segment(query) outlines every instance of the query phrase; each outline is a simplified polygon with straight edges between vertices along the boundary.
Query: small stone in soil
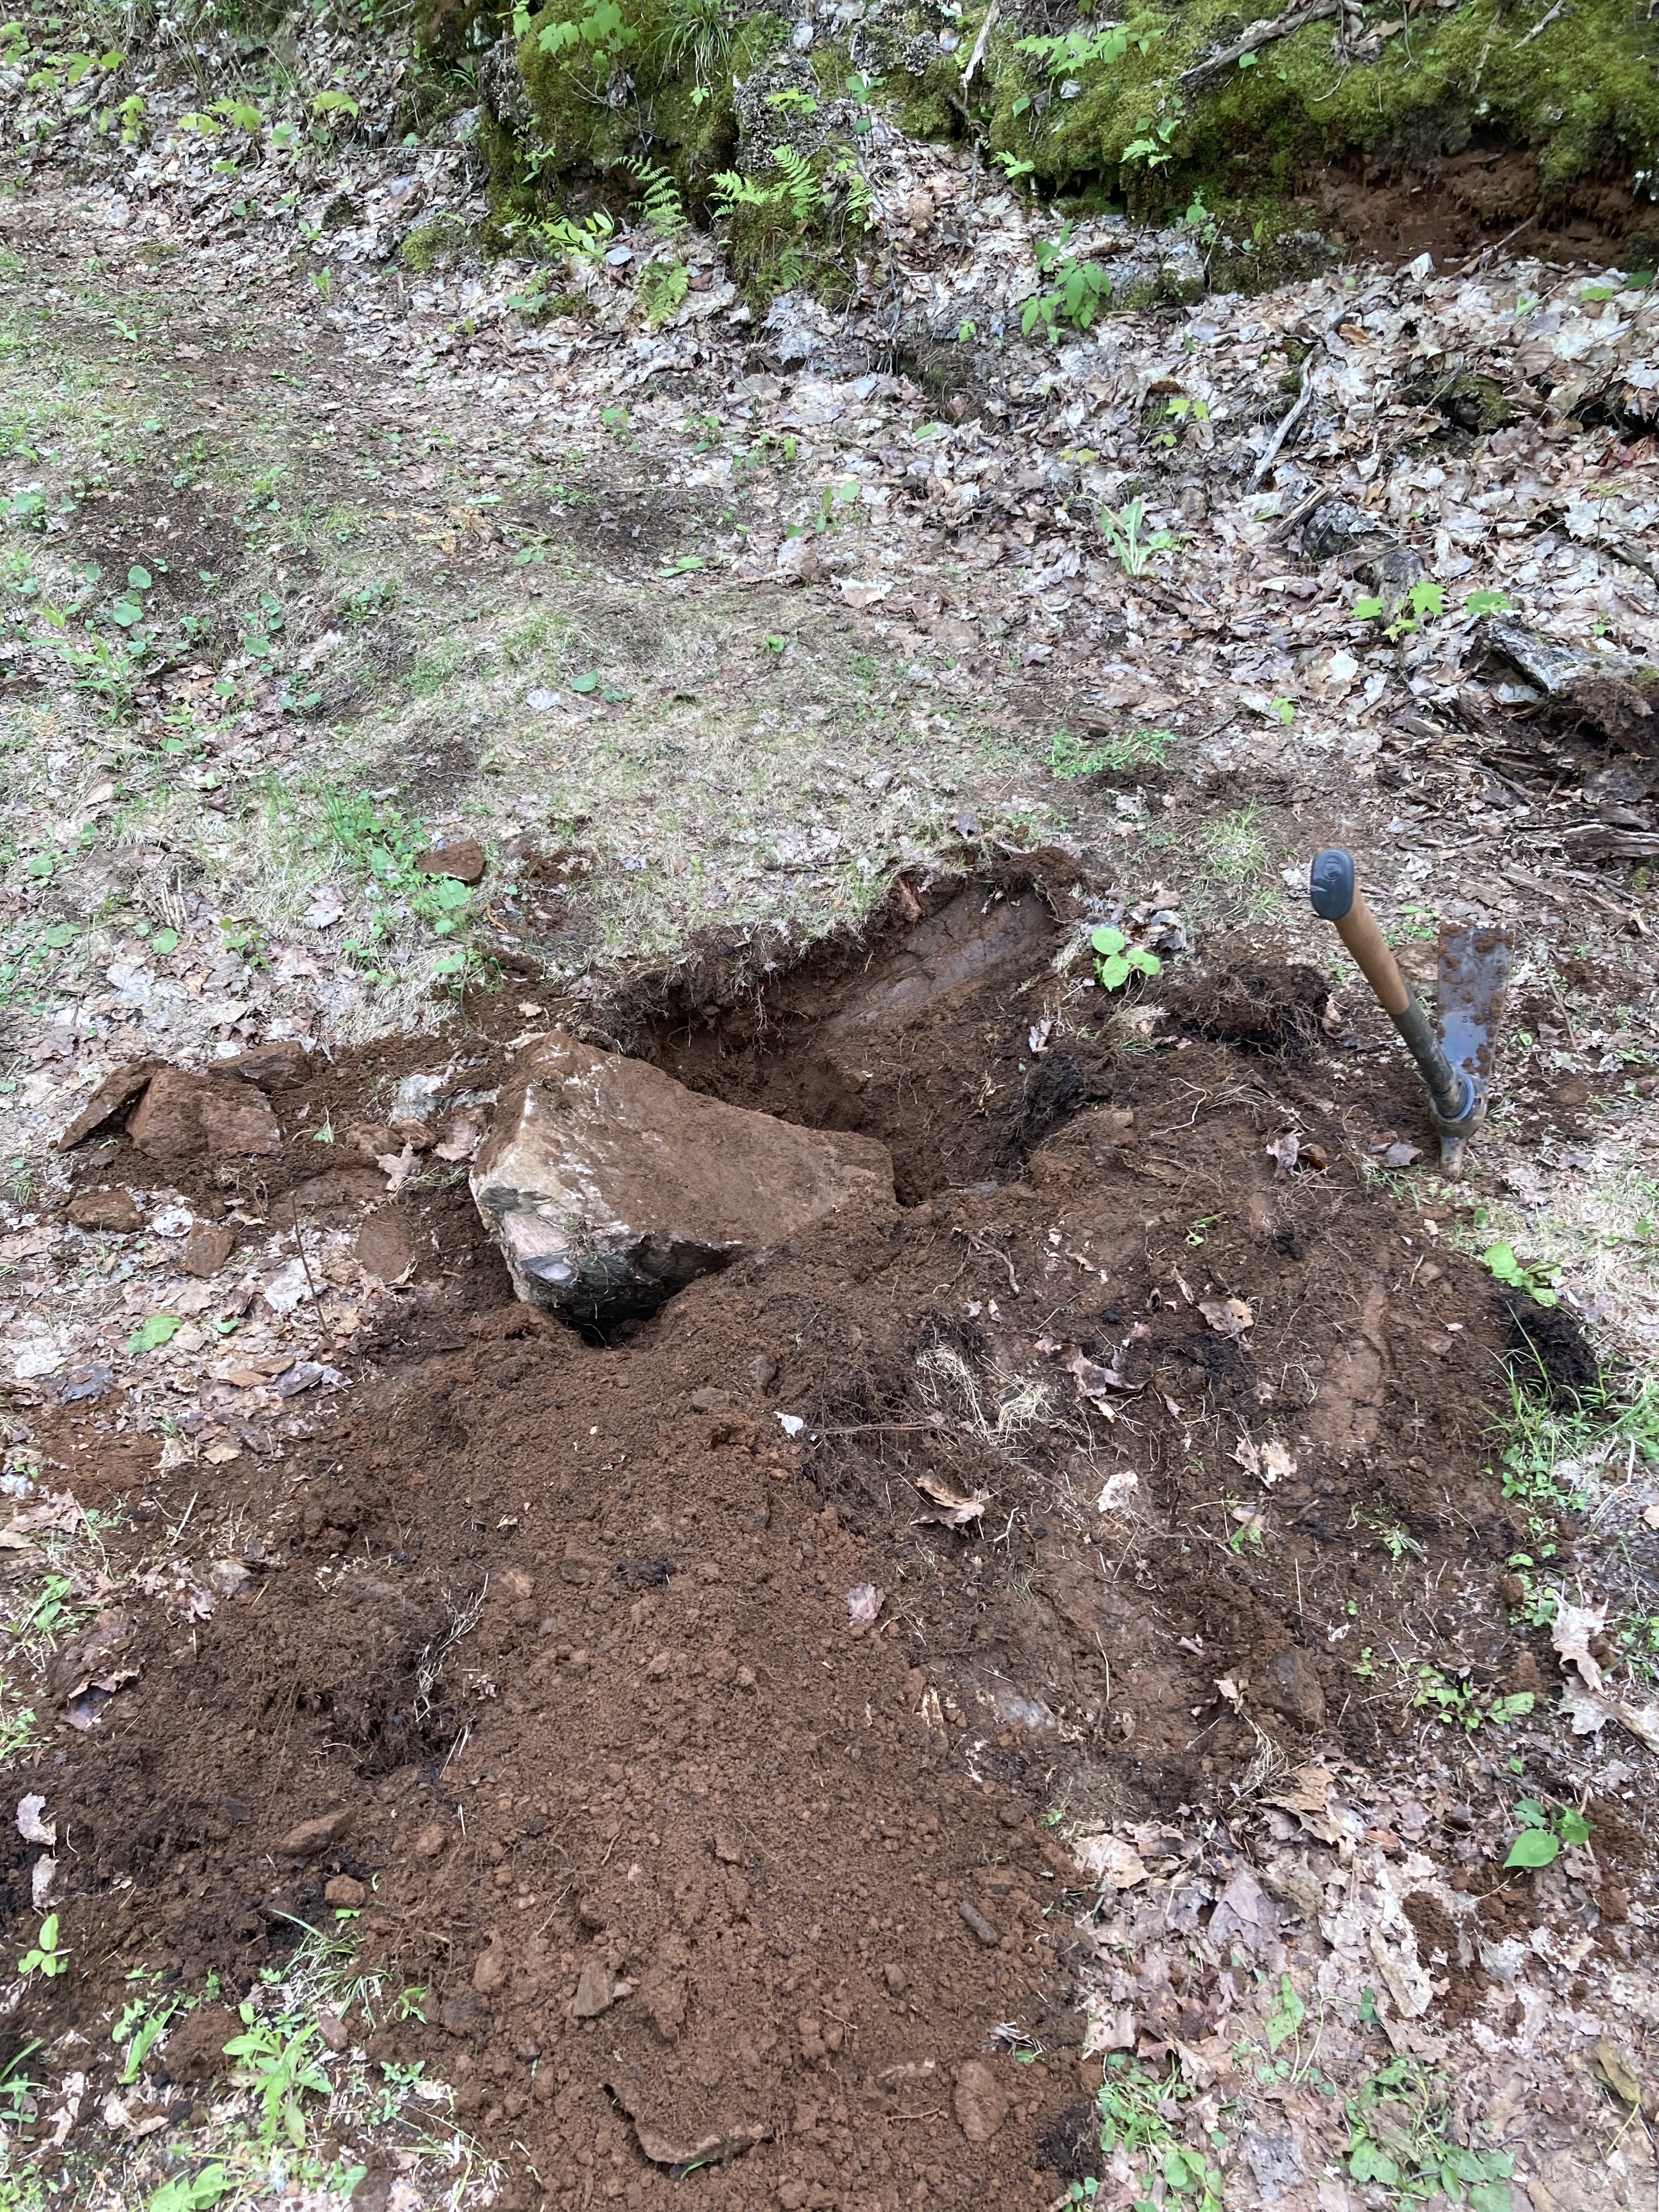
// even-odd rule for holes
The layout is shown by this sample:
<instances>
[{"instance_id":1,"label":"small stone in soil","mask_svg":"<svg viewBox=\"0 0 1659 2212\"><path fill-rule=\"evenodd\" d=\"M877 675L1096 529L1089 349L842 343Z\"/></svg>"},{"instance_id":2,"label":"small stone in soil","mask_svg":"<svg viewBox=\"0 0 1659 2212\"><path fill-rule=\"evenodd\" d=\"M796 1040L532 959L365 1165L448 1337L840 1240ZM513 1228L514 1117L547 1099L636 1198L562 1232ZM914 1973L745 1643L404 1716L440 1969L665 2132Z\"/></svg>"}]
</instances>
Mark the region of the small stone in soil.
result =
<instances>
[{"instance_id":1,"label":"small stone in soil","mask_svg":"<svg viewBox=\"0 0 1659 2212\"><path fill-rule=\"evenodd\" d=\"M989 2065L981 2060L969 2060L957 2068L952 2108L958 2123L970 2142L985 2142L996 2135L1007 2114L1008 2096Z\"/></svg>"},{"instance_id":2,"label":"small stone in soil","mask_svg":"<svg viewBox=\"0 0 1659 2212\"><path fill-rule=\"evenodd\" d=\"M331 1844L340 1839L351 1826L355 1815L351 1807L337 1808L302 1822L291 1830L276 1848L287 1856L311 1856L319 1854Z\"/></svg>"},{"instance_id":3,"label":"small stone in soil","mask_svg":"<svg viewBox=\"0 0 1659 2212\"><path fill-rule=\"evenodd\" d=\"M72 1224L82 1230L125 1235L135 1233L143 1226L143 1216L131 1194L122 1188L106 1188L80 1194L70 1200L67 1213Z\"/></svg>"},{"instance_id":4,"label":"small stone in soil","mask_svg":"<svg viewBox=\"0 0 1659 2212\"><path fill-rule=\"evenodd\" d=\"M182 1256L183 1270L191 1276L206 1279L216 1274L228 1261L237 1245L237 1232L232 1224L197 1221L186 1237Z\"/></svg>"},{"instance_id":5,"label":"small stone in soil","mask_svg":"<svg viewBox=\"0 0 1659 2212\"><path fill-rule=\"evenodd\" d=\"M324 1893L325 1902L332 1906L354 1910L362 1908L366 1902L368 1893L365 1884L347 1875L333 1876L325 1885Z\"/></svg>"},{"instance_id":6,"label":"small stone in soil","mask_svg":"<svg viewBox=\"0 0 1659 2212\"><path fill-rule=\"evenodd\" d=\"M1325 1696L1312 1654L1304 1648L1293 1646L1275 1655L1262 1671L1262 1698L1268 1706L1283 1717L1310 1728L1322 1723L1326 1711Z\"/></svg>"}]
</instances>

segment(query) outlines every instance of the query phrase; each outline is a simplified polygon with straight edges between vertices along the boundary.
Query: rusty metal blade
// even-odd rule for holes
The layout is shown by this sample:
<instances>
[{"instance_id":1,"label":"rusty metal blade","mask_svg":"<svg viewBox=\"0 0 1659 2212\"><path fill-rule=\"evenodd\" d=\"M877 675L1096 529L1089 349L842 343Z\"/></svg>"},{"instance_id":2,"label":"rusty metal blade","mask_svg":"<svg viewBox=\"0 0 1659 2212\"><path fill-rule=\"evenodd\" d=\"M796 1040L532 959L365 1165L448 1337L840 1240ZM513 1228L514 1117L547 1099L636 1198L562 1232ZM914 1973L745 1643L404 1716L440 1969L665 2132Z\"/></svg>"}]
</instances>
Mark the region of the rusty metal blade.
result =
<instances>
[{"instance_id":1,"label":"rusty metal blade","mask_svg":"<svg viewBox=\"0 0 1659 2212\"><path fill-rule=\"evenodd\" d=\"M1494 1042L1501 1019L1511 963L1512 936L1507 926L1487 924L1442 925L1439 935L1436 1018L1442 1047L1453 1066L1470 1075L1484 1091L1489 1087L1492 1071Z\"/></svg>"}]
</instances>

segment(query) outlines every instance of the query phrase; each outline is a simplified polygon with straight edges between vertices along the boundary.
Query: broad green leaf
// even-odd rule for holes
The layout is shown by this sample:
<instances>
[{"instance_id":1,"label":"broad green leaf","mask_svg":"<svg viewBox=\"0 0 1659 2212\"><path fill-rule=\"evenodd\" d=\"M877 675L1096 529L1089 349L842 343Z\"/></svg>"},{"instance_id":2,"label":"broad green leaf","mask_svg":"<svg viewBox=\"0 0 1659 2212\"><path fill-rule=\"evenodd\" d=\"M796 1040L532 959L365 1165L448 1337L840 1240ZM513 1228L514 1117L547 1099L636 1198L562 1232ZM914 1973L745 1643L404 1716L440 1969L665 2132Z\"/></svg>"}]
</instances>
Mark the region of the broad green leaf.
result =
<instances>
[{"instance_id":1,"label":"broad green leaf","mask_svg":"<svg viewBox=\"0 0 1659 2212\"><path fill-rule=\"evenodd\" d=\"M1559 1833L1565 1843L1576 1847L1589 1844L1591 1832L1590 1824L1577 1809L1565 1807L1558 1814L1556 1823Z\"/></svg>"},{"instance_id":2,"label":"broad green leaf","mask_svg":"<svg viewBox=\"0 0 1659 2212\"><path fill-rule=\"evenodd\" d=\"M158 1314L149 1317L129 1335L127 1348L129 1357L146 1353L167 1343L183 1325L181 1316L167 1314Z\"/></svg>"},{"instance_id":3,"label":"broad green leaf","mask_svg":"<svg viewBox=\"0 0 1659 2212\"><path fill-rule=\"evenodd\" d=\"M574 692L582 695L591 694L598 689L601 679L596 672L586 672L574 678L569 687Z\"/></svg>"},{"instance_id":4,"label":"broad green leaf","mask_svg":"<svg viewBox=\"0 0 1659 2212\"><path fill-rule=\"evenodd\" d=\"M1559 1855L1559 1841L1556 1836L1530 1827L1523 1831L1515 1839L1504 1863L1504 1868L1541 1869L1552 1864Z\"/></svg>"},{"instance_id":5,"label":"broad green leaf","mask_svg":"<svg viewBox=\"0 0 1659 2212\"><path fill-rule=\"evenodd\" d=\"M150 947L153 951L163 955L170 953L176 949L179 941L179 933L172 928L164 928L155 933L150 940Z\"/></svg>"},{"instance_id":6,"label":"broad green leaf","mask_svg":"<svg viewBox=\"0 0 1659 2212\"><path fill-rule=\"evenodd\" d=\"M150 573L140 565L133 565L129 569L128 582L130 588L139 591L146 591L151 588L153 580Z\"/></svg>"},{"instance_id":7,"label":"broad green leaf","mask_svg":"<svg viewBox=\"0 0 1659 2212\"><path fill-rule=\"evenodd\" d=\"M1127 941L1123 933L1115 928L1103 926L1096 927L1091 933L1091 942L1092 947L1097 953L1109 954L1121 951Z\"/></svg>"}]
</instances>

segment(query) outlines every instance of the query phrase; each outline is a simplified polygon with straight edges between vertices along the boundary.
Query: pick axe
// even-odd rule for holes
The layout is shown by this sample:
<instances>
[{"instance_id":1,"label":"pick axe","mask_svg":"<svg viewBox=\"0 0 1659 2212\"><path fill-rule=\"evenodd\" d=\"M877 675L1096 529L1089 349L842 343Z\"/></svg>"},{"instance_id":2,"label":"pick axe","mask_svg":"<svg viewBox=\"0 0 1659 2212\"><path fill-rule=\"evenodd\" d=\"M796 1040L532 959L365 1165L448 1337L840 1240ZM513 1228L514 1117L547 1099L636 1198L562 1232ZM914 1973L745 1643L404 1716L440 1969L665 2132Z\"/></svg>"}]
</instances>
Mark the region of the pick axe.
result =
<instances>
[{"instance_id":1,"label":"pick axe","mask_svg":"<svg viewBox=\"0 0 1659 2212\"><path fill-rule=\"evenodd\" d=\"M1486 1117L1494 1039L1510 968L1511 933L1501 924L1442 925L1439 932L1435 1024L1413 993L1357 884L1354 859L1343 848L1326 848L1314 859L1310 876L1314 913L1334 924L1345 946L1407 1046L1429 1093L1430 1115L1440 1139L1442 1172L1454 1179L1461 1174L1467 1142Z\"/></svg>"}]
</instances>

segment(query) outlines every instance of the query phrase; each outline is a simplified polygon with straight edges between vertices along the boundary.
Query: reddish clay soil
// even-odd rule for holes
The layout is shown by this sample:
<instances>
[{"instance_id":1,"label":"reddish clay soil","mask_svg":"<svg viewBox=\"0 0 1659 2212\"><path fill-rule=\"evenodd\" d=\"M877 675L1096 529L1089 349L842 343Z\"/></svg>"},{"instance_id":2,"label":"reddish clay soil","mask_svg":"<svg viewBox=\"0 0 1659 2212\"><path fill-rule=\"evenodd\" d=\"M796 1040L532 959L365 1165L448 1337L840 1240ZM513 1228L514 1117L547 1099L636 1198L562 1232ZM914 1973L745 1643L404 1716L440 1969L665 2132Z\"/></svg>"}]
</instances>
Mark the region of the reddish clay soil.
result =
<instances>
[{"instance_id":1,"label":"reddish clay soil","mask_svg":"<svg viewBox=\"0 0 1659 2212\"><path fill-rule=\"evenodd\" d=\"M1490 1685L1538 1677L1492 1590L1519 1534L1482 1462L1479 1429L1508 1328L1483 1276L1365 1186L1358 1160L1422 1118L1407 1073L1308 1033L1306 975L1189 994L1161 1048L1115 1054L1061 1026L1034 1052L1064 926L1035 890L938 891L933 913L710 1012L672 1006L630 1030L635 1047L700 1088L890 1143L902 1201L693 1284L650 1319L592 1342L511 1301L462 1181L398 1201L416 1270L344 1364L354 1382L229 1465L175 1470L65 1409L50 1435L84 1503L130 1499L129 1565L194 1496L198 1560L237 1553L253 1578L202 1622L132 1595L131 1680L96 1729L46 1753L83 1964L29 1998L12 2037L83 2029L97 2055L134 1966L234 1986L287 1949L337 1874L378 1885L359 1925L367 1949L431 1991L427 2019L380 2032L372 2047L458 2083L461 2113L512 2166L521 2203L866 2208L1049 2202L1061 2120L1086 2084L1066 1860L1044 1826L1048 1810L1176 1826L1235 1806L1260 1738L1217 1692L1225 1678L1286 1753L1376 1761L1407 1723L1397 1698L1346 1663L1397 1634ZM392 1074L442 1060L428 1043L381 1047L274 1101L285 1144L256 1174L322 1223L387 1209L381 1176L316 1168L316 1112L373 1116ZM1265 1148L1292 1120L1326 1164L1282 1173ZM1267 1490L1236 1456L1276 1439L1295 1466ZM1422 1550L1421 1571L1394 1572L1373 1523L1402 1528ZM30 1855L7 1822L5 1875L18 1933ZM118 1133L82 1176L116 1184L139 1170ZM1050 2053L1019 2067L992 2032L1008 2022ZM939 1499L989 1492L981 1521L948 1527ZM181 2095L207 2094L208 2048L179 2056ZM1254 1317L1236 1338L1203 1315L1232 1297ZM872 1628L848 1616L861 1585L885 1594ZM185 1164L179 1180L205 1209L224 1189ZM488 1082L502 1055L482 1039L467 1081ZM1152 2032L1179 2035L1190 1990Z\"/></svg>"}]
</instances>

